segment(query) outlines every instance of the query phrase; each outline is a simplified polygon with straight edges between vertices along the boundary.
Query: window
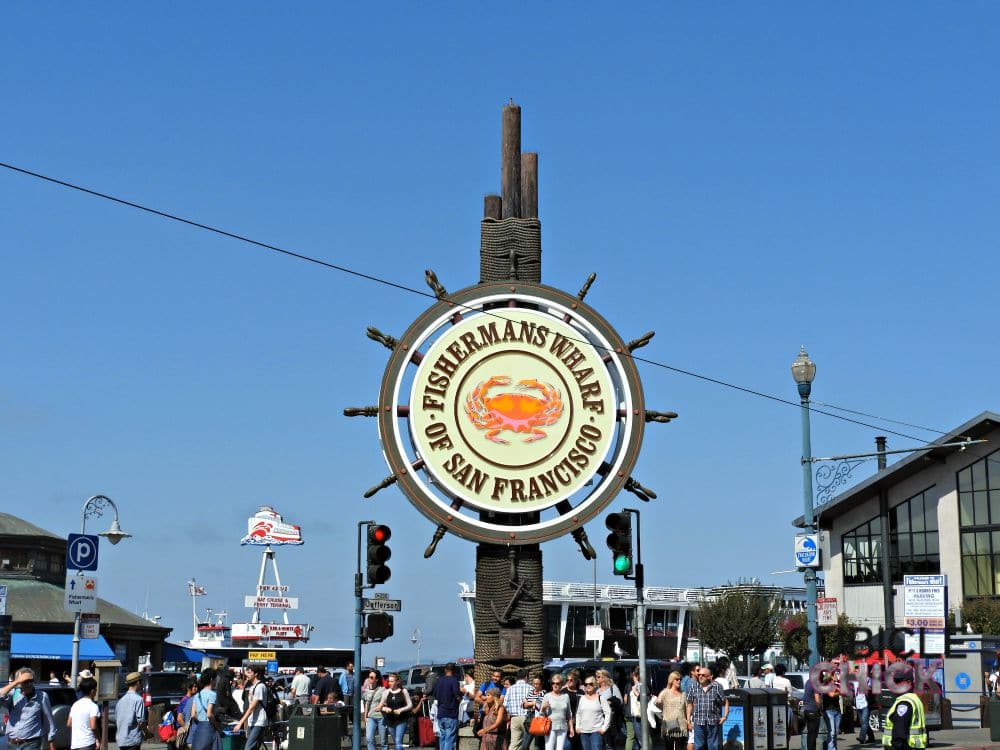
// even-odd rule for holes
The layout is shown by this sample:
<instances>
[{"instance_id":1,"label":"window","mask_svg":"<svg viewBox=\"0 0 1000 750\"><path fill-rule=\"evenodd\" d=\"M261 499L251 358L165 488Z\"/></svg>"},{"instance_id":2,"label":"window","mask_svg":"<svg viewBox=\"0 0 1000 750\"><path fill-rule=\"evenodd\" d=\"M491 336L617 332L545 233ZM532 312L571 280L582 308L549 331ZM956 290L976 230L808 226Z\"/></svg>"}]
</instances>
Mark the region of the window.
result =
<instances>
[{"instance_id":1,"label":"window","mask_svg":"<svg viewBox=\"0 0 1000 750\"><path fill-rule=\"evenodd\" d=\"M929 488L890 509L888 518L889 532L889 557L892 582L901 583L904 575L919 574L935 574L940 572L940 561L936 504ZM883 562L881 518L876 517L845 533L842 538L844 584L881 584Z\"/></svg>"},{"instance_id":2,"label":"window","mask_svg":"<svg viewBox=\"0 0 1000 750\"><path fill-rule=\"evenodd\" d=\"M961 531L962 572L964 597L995 596L1000 594L1000 451L995 451L957 473L959 512Z\"/></svg>"}]
</instances>

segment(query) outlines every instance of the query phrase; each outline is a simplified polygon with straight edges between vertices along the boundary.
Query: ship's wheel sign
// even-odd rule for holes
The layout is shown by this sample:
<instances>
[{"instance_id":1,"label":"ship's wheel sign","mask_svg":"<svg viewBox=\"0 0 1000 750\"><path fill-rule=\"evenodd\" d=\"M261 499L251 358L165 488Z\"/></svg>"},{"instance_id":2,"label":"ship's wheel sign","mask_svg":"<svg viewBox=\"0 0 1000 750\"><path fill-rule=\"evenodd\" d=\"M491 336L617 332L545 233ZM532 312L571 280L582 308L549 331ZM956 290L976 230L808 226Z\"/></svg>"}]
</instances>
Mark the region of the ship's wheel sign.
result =
<instances>
[{"instance_id":1,"label":"ship's wheel sign","mask_svg":"<svg viewBox=\"0 0 1000 750\"><path fill-rule=\"evenodd\" d=\"M644 407L639 376L623 341L601 316L577 298L545 285L518 283L477 285L445 297L419 317L395 345L383 379L378 410L380 435L386 459L406 497L429 519L466 539L511 544L537 543L577 529L602 510L630 478L643 433Z\"/></svg>"}]
</instances>

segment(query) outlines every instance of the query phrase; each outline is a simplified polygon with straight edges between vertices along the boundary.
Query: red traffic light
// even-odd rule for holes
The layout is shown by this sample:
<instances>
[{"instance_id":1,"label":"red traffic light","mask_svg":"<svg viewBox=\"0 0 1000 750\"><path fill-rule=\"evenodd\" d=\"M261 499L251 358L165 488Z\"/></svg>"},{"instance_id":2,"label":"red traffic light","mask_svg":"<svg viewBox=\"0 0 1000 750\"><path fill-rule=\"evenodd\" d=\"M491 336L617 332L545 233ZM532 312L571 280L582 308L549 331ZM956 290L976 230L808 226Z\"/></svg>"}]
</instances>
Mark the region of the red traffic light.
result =
<instances>
[{"instance_id":1,"label":"red traffic light","mask_svg":"<svg viewBox=\"0 0 1000 750\"><path fill-rule=\"evenodd\" d=\"M385 525L377 525L369 528L369 537L370 541L379 544L385 544L391 537L391 529Z\"/></svg>"}]
</instances>

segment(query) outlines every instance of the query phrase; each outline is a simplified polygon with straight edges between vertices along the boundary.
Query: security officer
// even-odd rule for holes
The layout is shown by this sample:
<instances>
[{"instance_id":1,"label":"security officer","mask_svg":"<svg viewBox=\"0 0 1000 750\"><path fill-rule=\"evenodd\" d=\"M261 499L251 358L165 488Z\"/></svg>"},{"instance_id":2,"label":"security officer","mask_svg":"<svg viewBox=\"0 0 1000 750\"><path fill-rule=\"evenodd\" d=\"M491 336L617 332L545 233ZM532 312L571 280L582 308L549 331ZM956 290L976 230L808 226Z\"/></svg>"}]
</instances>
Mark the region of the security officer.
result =
<instances>
[{"instance_id":1,"label":"security officer","mask_svg":"<svg viewBox=\"0 0 1000 750\"><path fill-rule=\"evenodd\" d=\"M907 692L897 697L886 716L883 730L882 741L883 747L895 750L904 750L911 748L918 750L922 750L928 746L928 738L923 704L919 697L913 692Z\"/></svg>"}]
</instances>

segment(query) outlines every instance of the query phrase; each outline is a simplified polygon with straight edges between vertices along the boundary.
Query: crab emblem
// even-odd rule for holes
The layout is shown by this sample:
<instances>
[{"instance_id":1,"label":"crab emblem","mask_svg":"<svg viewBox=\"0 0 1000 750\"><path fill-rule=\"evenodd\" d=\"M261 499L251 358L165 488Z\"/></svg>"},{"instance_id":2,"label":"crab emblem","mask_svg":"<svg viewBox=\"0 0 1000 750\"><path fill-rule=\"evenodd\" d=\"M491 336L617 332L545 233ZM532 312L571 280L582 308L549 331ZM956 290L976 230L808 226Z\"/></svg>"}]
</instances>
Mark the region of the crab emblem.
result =
<instances>
[{"instance_id":1,"label":"crab emblem","mask_svg":"<svg viewBox=\"0 0 1000 750\"><path fill-rule=\"evenodd\" d=\"M466 400L465 410L475 429L486 430L485 438L499 444L510 444L498 435L504 431L529 434L523 442L528 443L547 437L547 433L540 428L557 422L563 411L563 404L559 391L550 385L534 379L519 380L515 388L519 391L536 391L540 394L502 392L494 396L489 396L489 391L495 387L511 385L510 376L494 376L477 385L469 394Z\"/></svg>"}]
</instances>

